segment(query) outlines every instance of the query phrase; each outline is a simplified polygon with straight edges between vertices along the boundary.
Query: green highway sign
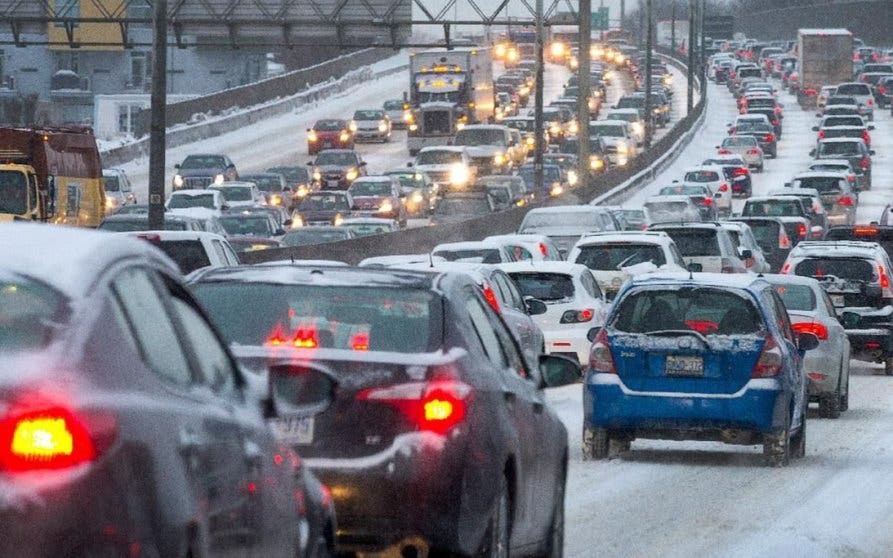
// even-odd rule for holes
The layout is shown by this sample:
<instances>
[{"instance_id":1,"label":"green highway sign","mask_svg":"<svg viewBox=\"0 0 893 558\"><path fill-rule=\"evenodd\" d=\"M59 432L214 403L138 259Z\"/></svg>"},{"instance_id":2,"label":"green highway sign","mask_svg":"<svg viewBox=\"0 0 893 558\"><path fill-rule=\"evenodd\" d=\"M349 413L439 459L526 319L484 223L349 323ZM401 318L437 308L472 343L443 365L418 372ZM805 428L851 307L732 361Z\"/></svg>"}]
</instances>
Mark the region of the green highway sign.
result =
<instances>
[{"instance_id":1,"label":"green highway sign","mask_svg":"<svg viewBox=\"0 0 893 558\"><path fill-rule=\"evenodd\" d=\"M592 30L603 31L610 29L609 22L609 8L605 7L601 7L591 13L591 26Z\"/></svg>"}]
</instances>

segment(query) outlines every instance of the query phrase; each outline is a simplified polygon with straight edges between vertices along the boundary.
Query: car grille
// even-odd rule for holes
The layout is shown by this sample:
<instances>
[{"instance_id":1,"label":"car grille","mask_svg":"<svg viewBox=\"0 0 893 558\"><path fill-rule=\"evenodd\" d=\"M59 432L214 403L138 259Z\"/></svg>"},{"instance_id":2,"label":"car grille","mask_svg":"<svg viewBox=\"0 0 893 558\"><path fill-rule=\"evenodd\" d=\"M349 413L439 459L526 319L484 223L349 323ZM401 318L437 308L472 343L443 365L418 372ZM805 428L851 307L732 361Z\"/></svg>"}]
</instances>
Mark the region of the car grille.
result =
<instances>
[{"instance_id":1,"label":"car grille","mask_svg":"<svg viewBox=\"0 0 893 558\"><path fill-rule=\"evenodd\" d=\"M608 154L616 154L618 150L617 151L617 147L612 145L608 145L607 147L606 145L605 152Z\"/></svg>"},{"instance_id":2,"label":"car grille","mask_svg":"<svg viewBox=\"0 0 893 558\"><path fill-rule=\"evenodd\" d=\"M213 183L213 177L206 176L202 177L195 176L193 177L184 177L184 189L202 189L206 188Z\"/></svg>"},{"instance_id":3,"label":"car grille","mask_svg":"<svg viewBox=\"0 0 893 558\"><path fill-rule=\"evenodd\" d=\"M492 167L493 159L490 157L473 157L472 160L472 164L477 167L479 176L490 174Z\"/></svg>"},{"instance_id":4,"label":"car grille","mask_svg":"<svg viewBox=\"0 0 893 558\"><path fill-rule=\"evenodd\" d=\"M449 171L427 171L427 173L433 182L440 183L445 183L449 181Z\"/></svg>"}]
</instances>

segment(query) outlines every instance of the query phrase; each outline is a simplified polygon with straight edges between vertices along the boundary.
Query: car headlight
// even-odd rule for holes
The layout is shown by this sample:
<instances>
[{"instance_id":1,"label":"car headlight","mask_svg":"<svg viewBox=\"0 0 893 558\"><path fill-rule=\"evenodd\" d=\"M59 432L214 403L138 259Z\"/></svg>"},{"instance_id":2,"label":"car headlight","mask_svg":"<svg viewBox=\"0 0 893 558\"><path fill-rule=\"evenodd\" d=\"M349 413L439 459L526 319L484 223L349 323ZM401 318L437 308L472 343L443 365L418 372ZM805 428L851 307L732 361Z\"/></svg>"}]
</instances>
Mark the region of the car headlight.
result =
<instances>
[{"instance_id":1,"label":"car headlight","mask_svg":"<svg viewBox=\"0 0 893 558\"><path fill-rule=\"evenodd\" d=\"M274 194L270 199L270 204L273 205L282 205L283 200L281 196L277 194Z\"/></svg>"},{"instance_id":2,"label":"car headlight","mask_svg":"<svg viewBox=\"0 0 893 558\"><path fill-rule=\"evenodd\" d=\"M299 185L295 192L295 196L301 198L305 197L309 192L309 190L307 186L303 184Z\"/></svg>"},{"instance_id":3,"label":"car headlight","mask_svg":"<svg viewBox=\"0 0 893 558\"><path fill-rule=\"evenodd\" d=\"M292 228L299 228L304 226L304 222L302 218L299 214L294 214L292 218Z\"/></svg>"},{"instance_id":4,"label":"car headlight","mask_svg":"<svg viewBox=\"0 0 893 558\"><path fill-rule=\"evenodd\" d=\"M342 131L339 135L339 138L340 142L344 143L348 142L350 138L350 134L346 131Z\"/></svg>"},{"instance_id":5,"label":"car headlight","mask_svg":"<svg viewBox=\"0 0 893 558\"><path fill-rule=\"evenodd\" d=\"M561 131L561 130L560 126L554 123L551 123L548 131L550 135L556 136L560 135Z\"/></svg>"},{"instance_id":6,"label":"car headlight","mask_svg":"<svg viewBox=\"0 0 893 558\"><path fill-rule=\"evenodd\" d=\"M105 208L108 209L113 209L118 206L119 202L119 201L116 197L110 196L106 196L105 201Z\"/></svg>"},{"instance_id":7,"label":"car headlight","mask_svg":"<svg viewBox=\"0 0 893 558\"><path fill-rule=\"evenodd\" d=\"M341 226L343 223L343 216L339 213L340 214L336 214L333 220L333 222L334 226Z\"/></svg>"},{"instance_id":8,"label":"car headlight","mask_svg":"<svg viewBox=\"0 0 893 558\"><path fill-rule=\"evenodd\" d=\"M644 128L641 122L633 122L632 125L632 129L636 134L640 134L644 133Z\"/></svg>"},{"instance_id":9,"label":"car headlight","mask_svg":"<svg viewBox=\"0 0 893 558\"><path fill-rule=\"evenodd\" d=\"M358 172L356 169L352 168L346 172L345 176L348 181L354 181L358 176Z\"/></svg>"},{"instance_id":10,"label":"car headlight","mask_svg":"<svg viewBox=\"0 0 893 558\"><path fill-rule=\"evenodd\" d=\"M552 42L550 49L550 53L553 58L556 59L563 57L565 54L565 45L560 42Z\"/></svg>"},{"instance_id":11,"label":"car headlight","mask_svg":"<svg viewBox=\"0 0 893 558\"><path fill-rule=\"evenodd\" d=\"M532 148L534 147L536 142L534 137L528 136L525 141L528 147Z\"/></svg>"},{"instance_id":12,"label":"car headlight","mask_svg":"<svg viewBox=\"0 0 893 558\"><path fill-rule=\"evenodd\" d=\"M349 130L352 132L356 132L358 128L357 124L355 121L351 121L349 124Z\"/></svg>"},{"instance_id":13,"label":"car headlight","mask_svg":"<svg viewBox=\"0 0 893 558\"><path fill-rule=\"evenodd\" d=\"M568 183L573 186L575 186L578 182L578 176L575 170L569 170L567 174L568 178Z\"/></svg>"},{"instance_id":14,"label":"car headlight","mask_svg":"<svg viewBox=\"0 0 893 558\"><path fill-rule=\"evenodd\" d=\"M220 185L224 183L225 178L223 174L217 174L214 179L214 184L216 185Z\"/></svg>"},{"instance_id":15,"label":"car headlight","mask_svg":"<svg viewBox=\"0 0 893 558\"><path fill-rule=\"evenodd\" d=\"M182 187L184 184L184 180L182 176L178 174L175 174L173 178L173 182L175 187Z\"/></svg>"},{"instance_id":16,"label":"car headlight","mask_svg":"<svg viewBox=\"0 0 893 558\"><path fill-rule=\"evenodd\" d=\"M627 153L629 149L626 143L622 141L621 141L617 143L617 152L620 153Z\"/></svg>"},{"instance_id":17,"label":"car headlight","mask_svg":"<svg viewBox=\"0 0 893 558\"><path fill-rule=\"evenodd\" d=\"M568 125L568 129L571 135L575 135L577 134L579 130L579 126L576 120L572 120Z\"/></svg>"},{"instance_id":18,"label":"car headlight","mask_svg":"<svg viewBox=\"0 0 893 558\"><path fill-rule=\"evenodd\" d=\"M393 211L393 203L389 200L384 200L376 212L383 213L389 213Z\"/></svg>"},{"instance_id":19,"label":"car headlight","mask_svg":"<svg viewBox=\"0 0 893 558\"><path fill-rule=\"evenodd\" d=\"M550 195L554 197L560 195L565 191L559 182L554 182L551 187L550 191Z\"/></svg>"},{"instance_id":20,"label":"car headlight","mask_svg":"<svg viewBox=\"0 0 893 558\"><path fill-rule=\"evenodd\" d=\"M322 177L321 172L319 169L315 169L312 174L313 179L316 181L321 181Z\"/></svg>"},{"instance_id":21,"label":"car headlight","mask_svg":"<svg viewBox=\"0 0 893 558\"><path fill-rule=\"evenodd\" d=\"M418 129L418 125L414 123L410 123L409 126L409 130L413 132L417 131Z\"/></svg>"},{"instance_id":22,"label":"car headlight","mask_svg":"<svg viewBox=\"0 0 893 558\"><path fill-rule=\"evenodd\" d=\"M309 142L314 143L318 141L318 136L315 130L312 129L308 131L307 138Z\"/></svg>"},{"instance_id":23,"label":"car headlight","mask_svg":"<svg viewBox=\"0 0 893 558\"><path fill-rule=\"evenodd\" d=\"M407 110L406 109L403 113L403 118L404 122L408 123L412 123L414 121L414 117L411 111Z\"/></svg>"},{"instance_id":24,"label":"car headlight","mask_svg":"<svg viewBox=\"0 0 893 558\"><path fill-rule=\"evenodd\" d=\"M506 46L504 43L500 43L496 45L495 46L494 50L494 54L497 58L501 58L505 57L506 53Z\"/></svg>"},{"instance_id":25,"label":"car headlight","mask_svg":"<svg viewBox=\"0 0 893 558\"><path fill-rule=\"evenodd\" d=\"M619 156L617 160L617 165L620 166L625 166L628 162L628 157L624 156Z\"/></svg>"},{"instance_id":26,"label":"car headlight","mask_svg":"<svg viewBox=\"0 0 893 558\"><path fill-rule=\"evenodd\" d=\"M380 121L378 125L378 131L383 133L387 131L387 123L384 121Z\"/></svg>"},{"instance_id":27,"label":"car headlight","mask_svg":"<svg viewBox=\"0 0 893 558\"><path fill-rule=\"evenodd\" d=\"M493 164L497 166L505 165L506 161L506 156L502 153L496 153L494 156L493 160Z\"/></svg>"},{"instance_id":28,"label":"car headlight","mask_svg":"<svg viewBox=\"0 0 893 558\"><path fill-rule=\"evenodd\" d=\"M592 156L590 159L590 168L593 170L601 170L604 166L604 161L597 156Z\"/></svg>"},{"instance_id":29,"label":"car headlight","mask_svg":"<svg viewBox=\"0 0 893 558\"><path fill-rule=\"evenodd\" d=\"M470 173L468 167L460 163L452 166L449 172L449 179L451 184L457 186L463 186L467 184L470 178Z\"/></svg>"},{"instance_id":30,"label":"car headlight","mask_svg":"<svg viewBox=\"0 0 893 558\"><path fill-rule=\"evenodd\" d=\"M460 131L464 129L466 124L465 123L464 121L461 121L456 124L457 131Z\"/></svg>"},{"instance_id":31,"label":"car headlight","mask_svg":"<svg viewBox=\"0 0 893 558\"><path fill-rule=\"evenodd\" d=\"M413 203L418 204L422 203L423 199L423 194L419 191L415 191L412 195L411 200Z\"/></svg>"}]
</instances>

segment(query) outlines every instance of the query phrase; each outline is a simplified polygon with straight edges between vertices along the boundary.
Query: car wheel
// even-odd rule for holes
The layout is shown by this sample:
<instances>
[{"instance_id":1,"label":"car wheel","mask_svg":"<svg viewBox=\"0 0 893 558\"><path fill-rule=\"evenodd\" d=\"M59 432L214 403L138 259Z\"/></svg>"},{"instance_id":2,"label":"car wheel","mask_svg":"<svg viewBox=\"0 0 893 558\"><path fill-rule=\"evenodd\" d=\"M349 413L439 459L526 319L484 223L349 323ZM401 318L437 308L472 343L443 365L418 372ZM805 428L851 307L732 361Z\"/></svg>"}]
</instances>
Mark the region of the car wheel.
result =
<instances>
[{"instance_id":1,"label":"car wheel","mask_svg":"<svg viewBox=\"0 0 893 558\"><path fill-rule=\"evenodd\" d=\"M556 493L555 507L550 528L548 544L548 549L545 557L550 558L562 558L564 549L565 497L566 473L563 472L559 478Z\"/></svg>"},{"instance_id":2,"label":"car wheel","mask_svg":"<svg viewBox=\"0 0 893 558\"><path fill-rule=\"evenodd\" d=\"M807 424L805 408L801 418L801 426L797 434L790 439L791 447L791 456L796 459L804 458L806 454L806 426Z\"/></svg>"},{"instance_id":3,"label":"car wheel","mask_svg":"<svg viewBox=\"0 0 893 558\"><path fill-rule=\"evenodd\" d=\"M767 464L772 467L784 467L789 464L791 451L790 444L790 417L788 417L780 430L769 434L764 435L763 453Z\"/></svg>"},{"instance_id":4,"label":"car wheel","mask_svg":"<svg viewBox=\"0 0 893 558\"><path fill-rule=\"evenodd\" d=\"M489 521L482 547L478 554L479 558L509 558L509 517L510 513L507 483L505 477L501 475L499 490L497 495L495 508Z\"/></svg>"},{"instance_id":5,"label":"car wheel","mask_svg":"<svg viewBox=\"0 0 893 558\"><path fill-rule=\"evenodd\" d=\"M845 375L841 377L843 377L844 389L841 390L842 392L841 396L840 409L843 412L848 410L849 398L849 380L850 374L849 359L845 358L844 364L845 370ZM844 372L842 369L842 375Z\"/></svg>"},{"instance_id":6,"label":"car wheel","mask_svg":"<svg viewBox=\"0 0 893 558\"><path fill-rule=\"evenodd\" d=\"M893 356L887 356L884 361L885 375L889 376L893 376Z\"/></svg>"},{"instance_id":7,"label":"car wheel","mask_svg":"<svg viewBox=\"0 0 893 558\"><path fill-rule=\"evenodd\" d=\"M609 438L607 429L584 425L582 445L584 460L598 460L607 458L609 450Z\"/></svg>"},{"instance_id":8,"label":"car wheel","mask_svg":"<svg viewBox=\"0 0 893 558\"><path fill-rule=\"evenodd\" d=\"M760 173L762 173L764 170L764 165L762 162L757 168L757 172Z\"/></svg>"},{"instance_id":9,"label":"car wheel","mask_svg":"<svg viewBox=\"0 0 893 558\"><path fill-rule=\"evenodd\" d=\"M820 417L834 419L839 418L841 410L840 408L841 396L839 387L833 394L824 396L819 400L819 413Z\"/></svg>"}]
</instances>

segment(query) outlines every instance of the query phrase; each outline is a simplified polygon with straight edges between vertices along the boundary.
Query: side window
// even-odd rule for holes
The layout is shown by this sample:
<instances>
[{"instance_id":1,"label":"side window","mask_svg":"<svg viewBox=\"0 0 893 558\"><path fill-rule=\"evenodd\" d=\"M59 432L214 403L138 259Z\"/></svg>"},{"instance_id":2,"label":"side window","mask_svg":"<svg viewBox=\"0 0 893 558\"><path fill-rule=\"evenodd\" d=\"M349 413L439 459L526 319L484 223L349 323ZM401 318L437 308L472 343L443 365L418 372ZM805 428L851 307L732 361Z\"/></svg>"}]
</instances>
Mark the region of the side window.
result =
<instances>
[{"instance_id":1,"label":"side window","mask_svg":"<svg viewBox=\"0 0 893 558\"><path fill-rule=\"evenodd\" d=\"M199 312L188 302L174 295L173 302L174 312L178 317L185 336L194 354L194 360L201 374L199 382L209 387L217 393L228 394L233 392L236 373L228 355L221 342Z\"/></svg>"},{"instance_id":2,"label":"side window","mask_svg":"<svg viewBox=\"0 0 893 558\"><path fill-rule=\"evenodd\" d=\"M226 254L227 254L230 265L236 266L240 264L239 258L236 254L228 244L224 244L223 247Z\"/></svg>"},{"instance_id":3,"label":"side window","mask_svg":"<svg viewBox=\"0 0 893 558\"><path fill-rule=\"evenodd\" d=\"M494 275L495 280L498 282L504 294L508 305L520 311L524 312L525 310L522 296L510 278L509 278L499 273Z\"/></svg>"},{"instance_id":4,"label":"side window","mask_svg":"<svg viewBox=\"0 0 893 558\"><path fill-rule=\"evenodd\" d=\"M212 240L212 244L220 262L225 264L228 263L228 259L222 244L219 240Z\"/></svg>"},{"instance_id":5,"label":"side window","mask_svg":"<svg viewBox=\"0 0 893 558\"><path fill-rule=\"evenodd\" d=\"M504 369L509 369L515 372L519 377L526 378L529 376L524 360L521 354L514 336L501 320L491 311L487 311L487 316L493 330L497 336L508 364Z\"/></svg>"},{"instance_id":6,"label":"side window","mask_svg":"<svg viewBox=\"0 0 893 558\"><path fill-rule=\"evenodd\" d=\"M166 305L150 273L146 270L138 268L131 268L122 272L113 282L113 288L139 343L144 360L159 375L172 382L186 386L192 382L192 376L188 361L183 351L178 334L166 310Z\"/></svg>"},{"instance_id":7,"label":"side window","mask_svg":"<svg viewBox=\"0 0 893 558\"><path fill-rule=\"evenodd\" d=\"M774 290L775 289L771 289L765 299L776 321L777 326L782 333L791 343L795 343L788 315L783 303Z\"/></svg>"},{"instance_id":8,"label":"side window","mask_svg":"<svg viewBox=\"0 0 893 558\"><path fill-rule=\"evenodd\" d=\"M603 299L604 296L599 287L591 272L588 269L581 274L581 281L585 290L593 297L599 299Z\"/></svg>"},{"instance_id":9,"label":"side window","mask_svg":"<svg viewBox=\"0 0 893 558\"><path fill-rule=\"evenodd\" d=\"M483 306L476 296L470 294L466 301L466 307L477 335L481 342L488 357L495 366L501 370L507 368L507 362L495 332L490 324Z\"/></svg>"},{"instance_id":10,"label":"side window","mask_svg":"<svg viewBox=\"0 0 893 558\"><path fill-rule=\"evenodd\" d=\"M135 353L142 354L135 338L135 334L132 326L128 318L123 309L117 296L114 294L108 298L108 305L112 314L120 329L126 338L128 344Z\"/></svg>"},{"instance_id":11,"label":"side window","mask_svg":"<svg viewBox=\"0 0 893 558\"><path fill-rule=\"evenodd\" d=\"M823 289L819 289L820 293L820 297L825 306L829 316L836 317L837 315L836 311L832 302L827 292Z\"/></svg>"},{"instance_id":12,"label":"side window","mask_svg":"<svg viewBox=\"0 0 893 558\"><path fill-rule=\"evenodd\" d=\"M684 260L675 243L671 243L669 246L669 252L670 250L672 260L678 265L684 268L686 267Z\"/></svg>"}]
</instances>

